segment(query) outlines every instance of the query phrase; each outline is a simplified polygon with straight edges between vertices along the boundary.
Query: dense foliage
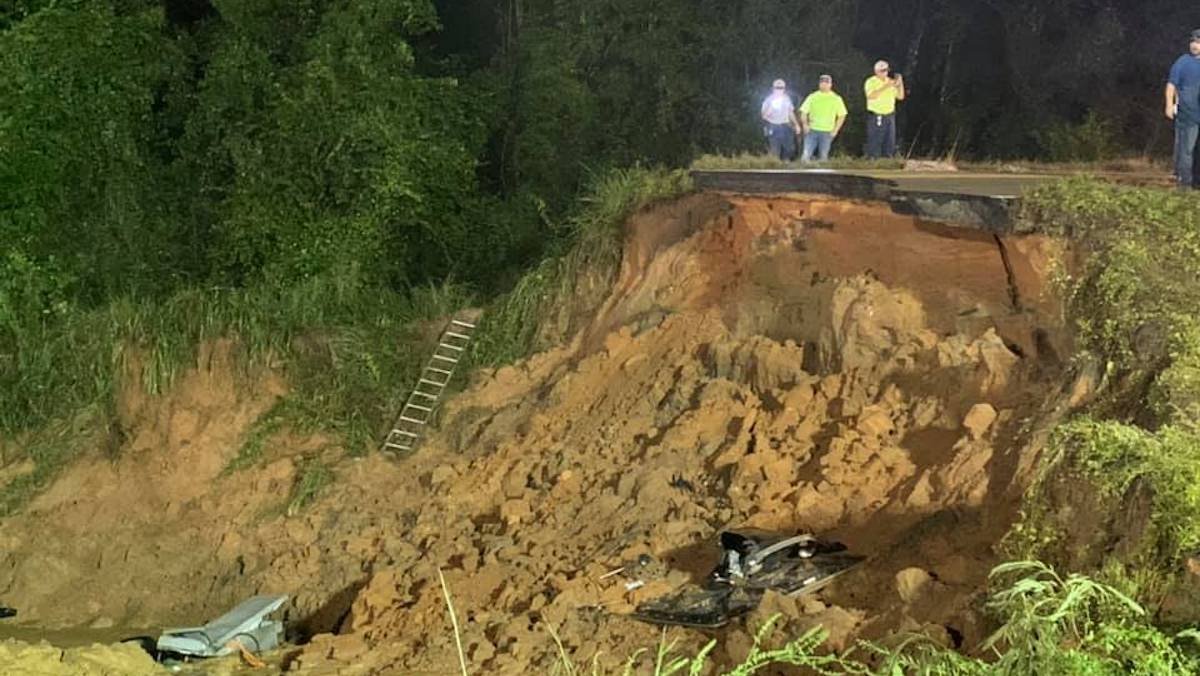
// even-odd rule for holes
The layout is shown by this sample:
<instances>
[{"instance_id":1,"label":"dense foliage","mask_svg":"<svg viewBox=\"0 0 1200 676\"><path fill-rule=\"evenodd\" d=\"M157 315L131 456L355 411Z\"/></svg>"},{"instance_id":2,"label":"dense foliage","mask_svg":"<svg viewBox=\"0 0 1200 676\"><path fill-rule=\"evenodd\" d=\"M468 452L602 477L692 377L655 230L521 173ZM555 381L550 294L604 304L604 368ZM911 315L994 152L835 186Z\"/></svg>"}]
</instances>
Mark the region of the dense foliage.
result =
<instances>
[{"instance_id":1,"label":"dense foliage","mask_svg":"<svg viewBox=\"0 0 1200 676\"><path fill-rule=\"evenodd\" d=\"M235 334L251 362L268 356L287 365L293 391L251 435L232 469L256 462L263 438L283 424L319 423L362 451L394 411L424 346L413 323L507 291L491 312L476 356L489 364L509 360L570 329L611 277L622 219L643 203L690 189L683 174L618 167L685 164L703 153L735 154L762 149L757 107L772 78L783 77L802 95L829 71L857 117L863 109L862 81L875 58L889 58L911 86L901 114L902 146L918 153L1088 162L1122 154L1162 154L1170 145L1170 127L1161 117L1161 81L1191 27L1192 9L1176 0L1117 3L1110 0L656 0L0 0L0 439L16 437L36 469L0 489L0 516L16 508L80 446L103 436L119 447L111 409L118 382L135 370L149 389L161 388L204 341ZM1150 615L1176 587L1180 558L1200 547L1200 272L1200 212L1193 197L1075 182L1049 188L1029 203L1028 219L1036 228L1059 227L1088 248L1089 258L1064 281L1082 346L1107 367L1106 397L1089 416L1066 424L1054 437L1045 479L1031 490L1023 521L1009 542L1016 553L1074 567L1062 551L1065 525L1049 510L1057 471L1075 472L1092 481L1101 512L1149 485L1149 527L1126 555L1099 562L1111 587L1027 565L992 598L1000 629L988 662L921 648L884 654L890 673L1163 673L1196 668L1189 640L1150 627ZM761 656L819 668L833 663L813 652L822 639L815 634ZM332 478L327 467L311 458L288 503L300 509ZM864 130L852 120L838 150L855 155Z\"/></svg>"},{"instance_id":2,"label":"dense foliage","mask_svg":"<svg viewBox=\"0 0 1200 676\"><path fill-rule=\"evenodd\" d=\"M1100 395L1084 416L1068 421L1055 430L1037 482L1028 493L1021 520L1007 539L1010 554L1046 559L1064 567L1101 570L1104 579L1119 585L1165 621L1194 621L1190 575L1184 563L1200 551L1200 333L1200 226L1195 195L1115 186L1081 178L1042 189L1025 201L1025 224L1069 235L1085 255L1063 268L1060 278L1081 349L1078 363L1095 363L1103 374Z\"/></svg>"}]
</instances>

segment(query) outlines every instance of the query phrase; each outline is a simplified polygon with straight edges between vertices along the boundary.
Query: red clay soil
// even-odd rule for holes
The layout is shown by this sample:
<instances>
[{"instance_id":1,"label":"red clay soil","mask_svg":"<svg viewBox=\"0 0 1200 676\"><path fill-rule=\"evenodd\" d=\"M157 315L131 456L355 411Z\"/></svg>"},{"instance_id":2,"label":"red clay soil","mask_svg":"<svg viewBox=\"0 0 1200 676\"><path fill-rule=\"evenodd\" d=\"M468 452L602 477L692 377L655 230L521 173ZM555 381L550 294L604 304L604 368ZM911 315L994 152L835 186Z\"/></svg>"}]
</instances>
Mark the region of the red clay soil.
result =
<instances>
[{"instance_id":1,"label":"red clay soil","mask_svg":"<svg viewBox=\"0 0 1200 676\"><path fill-rule=\"evenodd\" d=\"M884 206L796 195L765 198L706 193L644 211L630 221L622 270L612 293L571 344L476 377L471 388L447 404L440 429L411 458L346 460L329 441L284 435L270 441L263 467L223 475L253 421L285 388L266 375L240 384L222 346L161 401L128 394L122 420L130 441L116 462L98 456L71 469L24 513L0 523L0 598L40 625L152 626L200 620L259 590L294 594L288 620L301 639L314 638L284 660L297 673L452 673L459 668L437 571L442 570L461 620L466 656L474 673L549 673L561 661L552 630L575 663L616 667L640 649L658 645L660 630L625 617L636 603L687 582L714 562L716 531L734 525L809 532L841 540L870 560L809 599L769 598L757 613L723 631L718 663L741 659L759 622L781 611L780 639L819 623L831 630L830 648L913 629L970 649L987 631L977 603L1047 427L1066 408L1058 360L1070 350L1046 279L1061 246L1047 237L996 237L895 215ZM301 455L324 452L339 480L314 506L294 516L279 512ZM676 630L681 652L708 641L702 632ZM636 578L646 586L628 593L624 584Z\"/></svg>"}]
</instances>

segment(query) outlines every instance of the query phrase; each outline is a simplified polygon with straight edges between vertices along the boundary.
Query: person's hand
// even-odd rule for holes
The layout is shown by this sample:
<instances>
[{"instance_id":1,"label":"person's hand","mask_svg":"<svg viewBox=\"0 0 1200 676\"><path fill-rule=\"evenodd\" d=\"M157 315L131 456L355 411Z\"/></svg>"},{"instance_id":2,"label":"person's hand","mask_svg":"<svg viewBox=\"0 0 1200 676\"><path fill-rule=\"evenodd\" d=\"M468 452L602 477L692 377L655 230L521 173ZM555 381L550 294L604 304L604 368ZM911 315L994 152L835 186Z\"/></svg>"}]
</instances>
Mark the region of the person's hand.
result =
<instances>
[{"instance_id":1,"label":"person's hand","mask_svg":"<svg viewBox=\"0 0 1200 676\"><path fill-rule=\"evenodd\" d=\"M1166 107L1165 114L1168 120L1175 120L1177 113L1177 106L1170 105Z\"/></svg>"}]
</instances>

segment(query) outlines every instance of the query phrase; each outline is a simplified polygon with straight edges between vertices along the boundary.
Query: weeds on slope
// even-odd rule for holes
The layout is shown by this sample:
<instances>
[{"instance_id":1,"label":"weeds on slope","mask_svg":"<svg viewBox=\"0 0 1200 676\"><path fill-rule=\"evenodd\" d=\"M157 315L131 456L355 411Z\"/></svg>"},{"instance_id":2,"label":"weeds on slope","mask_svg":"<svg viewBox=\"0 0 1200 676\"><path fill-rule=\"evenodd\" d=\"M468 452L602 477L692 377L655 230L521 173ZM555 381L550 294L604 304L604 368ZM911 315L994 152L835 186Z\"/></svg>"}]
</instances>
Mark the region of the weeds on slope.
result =
<instances>
[{"instance_id":1,"label":"weeds on slope","mask_svg":"<svg viewBox=\"0 0 1200 676\"><path fill-rule=\"evenodd\" d=\"M1106 390L1084 417L1063 424L1053 436L1038 481L1027 494L1022 518L1007 540L1008 551L1017 556L1044 558L1065 565L1072 524L1056 503L1063 481L1083 481L1090 487L1081 492L1095 498L1101 531L1119 522L1135 489L1148 497L1151 507L1144 532L1119 534L1135 538L1121 553L1099 552L1100 561L1088 561L1113 582L1121 582L1144 603L1156 604L1182 579L1183 560L1200 546L1200 197L1190 193L1114 186L1082 177L1042 188L1026 199L1021 218L1023 227L1067 236L1082 255L1063 266L1060 282L1080 348L1104 366Z\"/></svg>"},{"instance_id":2,"label":"weeds on slope","mask_svg":"<svg viewBox=\"0 0 1200 676\"><path fill-rule=\"evenodd\" d=\"M496 301L485 313L472 353L473 361L480 365L498 365L512 362L565 339L609 291L620 263L625 223L632 214L651 203L679 196L692 190L693 186L687 172L640 168L608 172L593 178L582 201L582 207L565 225L560 247L519 280L513 290Z\"/></svg>"},{"instance_id":3,"label":"weeds on slope","mask_svg":"<svg viewBox=\"0 0 1200 676\"><path fill-rule=\"evenodd\" d=\"M95 430L112 429L119 384L136 370L136 377L150 394L162 394L181 372L195 366L200 344L220 338L233 338L244 377L268 362L283 367L293 388L284 403L262 422L277 429L281 422L304 429L320 429L339 435L352 451L366 451L389 420L429 350L414 323L443 316L471 303L471 295L456 285L418 289L405 294L365 283L353 270L285 286L265 285L244 289L188 289L161 301L119 300L96 310L67 312L53 320L3 326L0 365L0 436L25 435L22 454L34 461L35 470L0 488L0 515L9 514L83 447L96 445ZM265 434L253 434L235 463L242 467L253 463ZM78 423L86 415L89 425Z\"/></svg>"},{"instance_id":4,"label":"weeds on slope","mask_svg":"<svg viewBox=\"0 0 1200 676\"><path fill-rule=\"evenodd\" d=\"M1029 561L1004 564L990 572L993 593L985 605L1000 626L985 642L981 655L972 658L917 635L891 648L864 642L842 656L821 650L828 634L818 626L774 649L768 648L778 615L758 630L751 653L739 664L721 672L724 676L750 676L770 666L794 666L806 673L882 676L1025 676L1033 674L1054 676L1195 673L1200 669L1200 649L1195 631L1170 636L1148 624L1146 610L1115 588L1079 574L1063 576L1043 563ZM665 632L656 652L640 651L626 662L621 673L625 676L640 674L666 676L716 673L710 660L717 642L709 642L693 656L674 656L676 642L668 641ZM562 648L557 673L567 676L602 673L598 660L592 661L590 670L575 666Z\"/></svg>"}]
</instances>

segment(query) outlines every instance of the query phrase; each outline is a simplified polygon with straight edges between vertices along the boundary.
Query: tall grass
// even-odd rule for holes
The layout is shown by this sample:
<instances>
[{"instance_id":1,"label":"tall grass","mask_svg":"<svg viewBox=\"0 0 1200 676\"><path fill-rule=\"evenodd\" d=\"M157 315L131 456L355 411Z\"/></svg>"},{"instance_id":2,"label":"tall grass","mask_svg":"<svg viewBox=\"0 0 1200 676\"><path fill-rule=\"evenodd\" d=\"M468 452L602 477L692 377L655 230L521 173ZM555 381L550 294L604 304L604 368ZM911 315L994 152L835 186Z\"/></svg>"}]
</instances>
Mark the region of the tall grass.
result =
<instances>
[{"instance_id":1,"label":"tall grass","mask_svg":"<svg viewBox=\"0 0 1200 676\"><path fill-rule=\"evenodd\" d=\"M829 633L817 626L775 648L767 647L780 617L773 617L755 633L753 646L748 656L738 664L719 672L725 676L746 676L782 666L794 667L797 673L829 675L848 674L879 676L1052 676L1141 674L1145 675L1199 673L1200 655L1196 650L1196 632L1182 632L1172 637L1148 624L1145 609L1116 589L1079 574L1064 576L1041 562L1025 561L1000 565L989 574L993 591L985 606L998 625L977 656L965 655L916 635L890 648L863 641L842 656L823 648ZM641 651L625 663L623 676L717 673L710 659L717 642L712 640L693 656L673 656L676 644L664 635L656 652ZM581 675L585 672L573 664L562 648L557 673ZM592 674L602 673L598 663L593 662Z\"/></svg>"},{"instance_id":2,"label":"tall grass","mask_svg":"<svg viewBox=\"0 0 1200 676\"><path fill-rule=\"evenodd\" d=\"M1092 511L1092 521L1104 527L1126 517L1125 493L1140 480L1152 504L1146 524L1139 524L1138 542L1123 547L1120 555L1100 551L1102 571L1121 571L1114 579L1140 581L1139 601L1150 603L1179 579L1180 560L1200 546L1200 409L1200 197L1154 189L1112 186L1092 179L1078 178L1041 188L1025 199L1020 221L1027 228L1063 235L1084 255L1073 265L1063 265L1059 281L1079 347L1106 368L1105 390L1083 417L1064 423L1052 437L1036 483L1027 492L1021 518L1006 541L1010 554L1066 565L1079 558L1068 534L1079 526L1064 514L1057 487L1065 481L1084 487L1076 491L1096 504L1071 506Z\"/></svg>"},{"instance_id":3,"label":"tall grass","mask_svg":"<svg viewBox=\"0 0 1200 676\"><path fill-rule=\"evenodd\" d=\"M576 329L581 318L598 305L610 288L619 265L626 220L636 211L654 202L674 198L694 189L687 172L640 168L611 171L593 178L577 212L568 220L556 250L520 279L511 291L497 300L485 313L472 354L475 364L496 365L511 362L529 355L537 349L559 342Z\"/></svg>"},{"instance_id":4,"label":"tall grass","mask_svg":"<svg viewBox=\"0 0 1200 676\"><path fill-rule=\"evenodd\" d=\"M338 433L353 452L368 450L391 418L432 345L432 339L422 334L414 323L444 316L473 302L473 297L462 288L452 286L419 288L403 294L362 282L356 273L317 277L292 286L261 286L245 289L188 289L160 301L123 299L94 310L72 312L10 332L11 358L0 362L0 436L25 435L24 453L35 461L36 472L0 489L0 508L6 512L18 505L82 447L96 444L95 436L80 431L113 425L116 396L121 385L133 377L151 394L163 393L182 371L196 366L199 345L218 338L233 339L245 377L269 361L282 366L292 387L285 404L263 423L279 427L281 416L288 424ZM237 464L250 465L255 450L244 451Z\"/></svg>"}]
</instances>

